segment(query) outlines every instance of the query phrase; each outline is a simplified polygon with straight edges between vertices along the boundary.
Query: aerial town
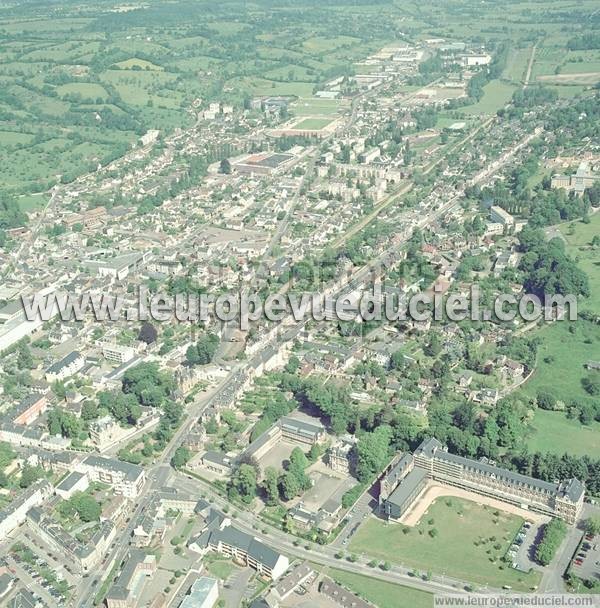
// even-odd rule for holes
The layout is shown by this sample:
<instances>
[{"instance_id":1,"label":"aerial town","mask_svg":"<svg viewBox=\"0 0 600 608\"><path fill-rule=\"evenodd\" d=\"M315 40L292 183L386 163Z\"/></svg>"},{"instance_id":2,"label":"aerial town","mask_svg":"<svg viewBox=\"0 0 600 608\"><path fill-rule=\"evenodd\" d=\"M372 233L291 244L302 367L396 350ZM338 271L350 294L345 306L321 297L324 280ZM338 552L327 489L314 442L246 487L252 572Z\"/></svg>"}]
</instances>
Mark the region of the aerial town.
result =
<instances>
[{"instance_id":1,"label":"aerial town","mask_svg":"<svg viewBox=\"0 0 600 608\"><path fill-rule=\"evenodd\" d=\"M435 594L600 594L600 91L600 46L594 2L584 2L569 22L563 0L554 0L545 34L517 29L526 3L514 3L513 46L486 32L495 18L470 29L436 26L400 21L387 42L352 50L351 70L327 73L307 89L299 87L298 70L317 69L297 51L295 76L281 67L281 87L257 89L237 99L229 60L216 69L192 54L209 34L177 34L191 2L181 0L181 14L144 21L150 2L104 8L68 1L60 18L73 23L73 40L61 29L41 51L32 23L47 28L53 17L24 18L13 2L0 9L1 77L28 79L30 96L46 88L72 87L51 102L90 105L74 86L104 88L112 95L93 110L89 130L123 113L113 88L128 105L139 80L149 83L143 107L153 119L112 158L92 154L92 164L66 178L61 149L47 146L60 174L39 194L11 192L12 200L37 201L16 212L7 201L0 209L0 605L12 608L351 608L430 608ZM277 317L253 315L247 324L210 314L199 320L188 309L143 315L140 294L167 298L249 293L271 300L309 293L351 302L353 314L340 318L330 303L320 315L297 317L287 301ZM476 289L482 316L365 318L355 314L363 294L373 294L372 306L387 307L424 296L467 297ZM149 59L162 37L222 86L218 93L183 90ZM13 84L0 94L0 133L19 133ZM504 317L498 300L525 302L532 293L542 299L543 314ZM98 58L121 38L138 51L118 69ZM90 47L65 64L102 83L60 76L56 53ZM178 98L186 121L173 127L159 103ZM234 44L240 21L218 15L224 45ZM97 51L98 31L77 28L98 11L108 31ZM123 303L122 315L108 318L97 304L107 294ZM29 317L26 307L37 298L51 303L45 316ZM84 296L94 309L75 319L73 301ZM27 61L56 62L55 68L28 73ZM548 71L548 57L578 56ZM12 144L17 164L29 144ZM591 14L597 30L576 29ZM342 1L342 12L361 10ZM267 44L269 33L252 35ZM78 126L84 141L88 121Z\"/></svg>"}]
</instances>

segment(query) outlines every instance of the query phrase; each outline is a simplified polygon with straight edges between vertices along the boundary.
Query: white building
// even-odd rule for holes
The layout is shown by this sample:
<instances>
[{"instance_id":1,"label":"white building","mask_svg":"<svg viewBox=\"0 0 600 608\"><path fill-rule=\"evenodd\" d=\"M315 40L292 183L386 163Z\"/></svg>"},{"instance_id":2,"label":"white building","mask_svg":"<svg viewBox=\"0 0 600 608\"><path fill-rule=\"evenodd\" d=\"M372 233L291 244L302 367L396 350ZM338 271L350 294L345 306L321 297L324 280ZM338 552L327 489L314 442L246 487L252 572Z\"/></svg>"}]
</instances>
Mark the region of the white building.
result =
<instances>
[{"instance_id":1,"label":"white building","mask_svg":"<svg viewBox=\"0 0 600 608\"><path fill-rule=\"evenodd\" d=\"M209 577L202 576L195 580L190 589L188 594L184 598L178 608L212 608L218 600L218 584L217 580Z\"/></svg>"},{"instance_id":2,"label":"white building","mask_svg":"<svg viewBox=\"0 0 600 608\"><path fill-rule=\"evenodd\" d=\"M115 493L122 495L128 498L134 498L139 495L145 482L145 474L144 469L140 466L103 456L95 455L90 455L81 462L77 468L79 471L87 473L91 481L96 481L108 484L112 486Z\"/></svg>"},{"instance_id":3,"label":"white building","mask_svg":"<svg viewBox=\"0 0 600 608\"><path fill-rule=\"evenodd\" d=\"M27 513L31 508L42 504L52 493L52 487L47 480L39 480L27 489L0 512L0 538L5 539L12 531L25 522Z\"/></svg>"},{"instance_id":4,"label":"white building","mask_svg":"<svg viewBox=\"0 0 600 608\"><path fill-rule=\"evenodd\" d=\"M72 376L80 371L85 366L85 359L82 354L77 351L73 351L61 360L53 364L46 370L45 377L48 382L60 381Z\"/></svg>"},{"instance_id":5,"label":"white building","mask_svg":"<svg viewBox=\"0 0 600 608\"><path fill-rule=\"evenodd\" d=\"M126 363L135 357L136 353L135 349L133 347L120 345L112 342L101 342L103 356L109 361L120 364Z\"/></svg>"}]
</instances>

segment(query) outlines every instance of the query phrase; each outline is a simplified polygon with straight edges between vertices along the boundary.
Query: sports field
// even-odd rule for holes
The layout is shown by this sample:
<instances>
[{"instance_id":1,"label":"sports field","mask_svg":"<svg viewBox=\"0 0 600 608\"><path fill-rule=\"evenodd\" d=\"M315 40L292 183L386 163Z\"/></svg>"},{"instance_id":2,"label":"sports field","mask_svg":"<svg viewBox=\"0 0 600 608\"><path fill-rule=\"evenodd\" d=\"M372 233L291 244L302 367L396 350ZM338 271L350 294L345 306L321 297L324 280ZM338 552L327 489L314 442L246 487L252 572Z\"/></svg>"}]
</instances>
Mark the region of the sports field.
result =
<instances>
[{"instance_id":1,"label":"sports field","mask_svg":"<svg viewBox=\"0 0 600 608\"><path fill-rule=\"evenodd\" d=\"M539 573L534 572L526 574L515 571L502 562L502 558L523 522L523 518L474 502L453 497L436 500L422 518L421 523L412 529L398 524L389 524L372 518L361 526L350 545L350 550L422 570L428 570L478 584L499 588L508 584L515 590L526 591L537 585L540 579Z\"/></svg>"},{"instance_id":2,"label":"sports field","mask_svg":"<svg viewBox=\"0 0 600 608\"><path fill-rule=\"evenodd\" d=\"M293 125L293 129L304 130L320 130L331 124L332 120L325 118L306 118Z\"/></svg>"}]
</instances>

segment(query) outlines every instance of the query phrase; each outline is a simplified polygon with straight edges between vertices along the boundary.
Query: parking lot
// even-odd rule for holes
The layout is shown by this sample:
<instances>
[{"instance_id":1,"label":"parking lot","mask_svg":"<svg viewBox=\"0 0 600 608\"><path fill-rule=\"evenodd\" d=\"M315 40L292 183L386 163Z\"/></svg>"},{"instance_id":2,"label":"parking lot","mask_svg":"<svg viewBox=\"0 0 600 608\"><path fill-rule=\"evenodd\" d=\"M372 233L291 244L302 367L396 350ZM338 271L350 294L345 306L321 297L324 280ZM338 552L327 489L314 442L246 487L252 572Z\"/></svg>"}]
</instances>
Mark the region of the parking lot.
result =
<instances>
[{"instance_id":1,"label":"parking lot","mask_svg":"<svg viewBox=\"0 0 600 608\"><path fill-rule=\"evenodd\" d=\"M600 536L596 535L586 534L583 539L571 564L571 571L574 575L583 580L600 580Z\"/></svg>"},{"instance_id":2,"label":"parking lot","mask_svg":"<svg viewBox=\"0 0 600 608\"><path fill-rule=\"evenodd\" d=\"M535 560L535 554L536 546L542 535L541 528L545 525L543 521L532 522L530 521L525 521L522 527L510 548L507 555L512 559L512 567L523 572L528 572L532 569L541 569Z\"/></svg>"}]
</instances>

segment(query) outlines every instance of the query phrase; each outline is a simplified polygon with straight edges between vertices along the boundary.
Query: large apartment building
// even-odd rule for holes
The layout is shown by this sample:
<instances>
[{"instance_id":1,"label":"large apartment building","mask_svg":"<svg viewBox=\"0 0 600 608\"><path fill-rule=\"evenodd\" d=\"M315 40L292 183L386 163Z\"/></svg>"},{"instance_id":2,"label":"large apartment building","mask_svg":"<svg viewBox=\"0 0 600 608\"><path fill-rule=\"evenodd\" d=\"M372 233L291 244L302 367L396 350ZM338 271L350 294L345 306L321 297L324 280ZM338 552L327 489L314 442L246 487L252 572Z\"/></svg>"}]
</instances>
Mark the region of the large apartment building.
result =
<instances>
[{"instance_id":1,"label":"large apartment building","mask_svg":"<svg viewBox=\"0 0 600 608\"><path fill-rule=\"evenodd\" d=\"M514 505L560 518L572 524L576 522L583 504L585 489L584 484L576 479L557 482L548 482L510 471L485 460L477 461L449 453L439 441L432 438L424 441L414 453L415 466L425 469L431 478L505 501Z\"/></svg>"},{"instance_id":2,"label":"large apartment building","mask_svg":"<svg viewBox=\"0 0 600 608\"><path fill-rule=\"evenodd\" d=\"M289 565L289 559L257 539L232 526L231 521L212 509L208 514L205 527L198 536L190 541L188 545L190 550L204 555L210 550L227 556L240 563L250 567L257 571L262 577L274 580L278 579L287 569Z\"/></svg>"},{"instance_id":3,"label":"large apartment building","mask_svg":"<svg viewBox=\"0 0 600 608\"><path fill-rule=\"evenodd\" d=\"M97 481L111 485L115 493L130 498L134 498L138 496L145 482L145 473L143 468L139 466L103 456L89 455L78 465L77 469L82 472L87 473L91 481Z\"/></svg>"},{"instance_id":4,"label":"large apartment building","mask_svg":"<svg viewBox=\"0 0 600 608\"><path fill-rule=\"evenodd\" d=\"M563 481L549 482L524 475L499 467L487 459L475 460L451 454L436 438L430 438L423 441L412 456L404 454L398 464L385 474L381 482L380 508L383 515L391 519L399 519L422 489L426 478L445 484L459 487L472 492L497 499L519 507L562 519L568 523L575 524L580 515L584 500L585 490L584 484L575 478Z\"/></svg>"}]
</instances>

